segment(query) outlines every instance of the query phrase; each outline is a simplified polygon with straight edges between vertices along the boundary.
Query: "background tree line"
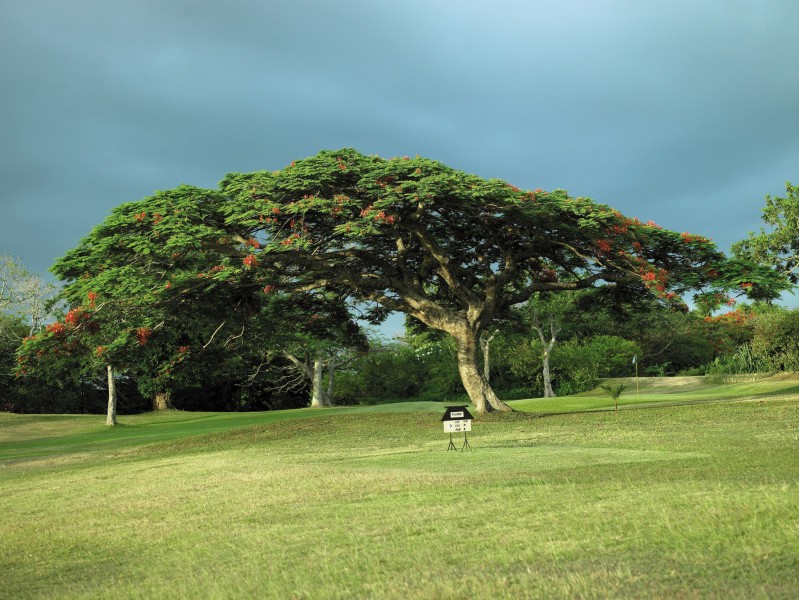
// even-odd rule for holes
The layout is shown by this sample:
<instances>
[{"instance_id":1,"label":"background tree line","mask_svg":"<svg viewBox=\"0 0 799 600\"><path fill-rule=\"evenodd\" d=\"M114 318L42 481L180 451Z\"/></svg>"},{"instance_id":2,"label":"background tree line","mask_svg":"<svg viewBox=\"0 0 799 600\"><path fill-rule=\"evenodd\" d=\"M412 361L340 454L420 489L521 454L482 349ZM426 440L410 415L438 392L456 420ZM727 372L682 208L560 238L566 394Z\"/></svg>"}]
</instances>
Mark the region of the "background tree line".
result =
<instances>
[{"instance_id":1,"label":"background tree line","mask_svg":"<svg viewBox=\"0 0 799 600\"><path fill-rule=\"evenodd\" d=\"M558 333L549 358L553 391L559 396L594 388L603 377L630 377L636 372L632 361L635 356L641 376L691 375L799 371L799 310L758 303L732 307L714 316L698 309L688 312L672 311L653 302L619 305L594 293L573 294L565 306L560 297L556 315L549 314L547 302L538 300L538 324L556 318ZM315 345L297 343L288 351L285 339L275 340L273 347L250 351L245 340L233 340L224 350L209 354L200 367L189 370L171 392L170 405L178 409L219 411L264 410L308 406L312 394L314 361L321 363L323 385L333 404L380 403L415 400L468 401L458 374L453 340L410 321L402 338L384 339L373 328L368 343L355 348L329 341ZM28 377L14 377L18 346L31 330L24 314L2 315L1 361L3 410L40 413L99 413L106 408L107 386L103 369L72 353L52 357L48 368ZM488 374L493 385L504 399L544 396L543 363L545 346L535 329L536 300L516 308L490 335ZM152 410L151 378L132 369L117 378L121 413ZM63 308L53 305L46 314L63 319ZM331 385L330 365L335 375Z\"/></svg>"}]
</instances>

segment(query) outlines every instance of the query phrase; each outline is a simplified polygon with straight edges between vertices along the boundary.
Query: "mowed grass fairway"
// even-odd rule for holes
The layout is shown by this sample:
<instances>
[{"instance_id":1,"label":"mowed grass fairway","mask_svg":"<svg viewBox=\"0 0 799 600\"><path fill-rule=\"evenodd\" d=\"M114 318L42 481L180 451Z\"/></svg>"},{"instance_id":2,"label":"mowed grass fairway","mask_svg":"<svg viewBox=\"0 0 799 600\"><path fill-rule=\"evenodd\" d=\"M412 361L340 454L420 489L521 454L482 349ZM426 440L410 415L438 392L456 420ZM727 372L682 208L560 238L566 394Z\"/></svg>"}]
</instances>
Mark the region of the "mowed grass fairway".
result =
<instances>
[{"instance_id":1,"label":"mowed grass fairway","mask_svg":"<svg viewBox=\"0 0 799 600\"><path fill-rule=\"evenodd\" d=\"M470 438L473 452L449 452L440 419L443 405L430 403L250 414L169 413L121 417L121 428L105 428L102 416L0 416L0 597L17 598L799 598L799 379L782 378L713 386L698 377L644 381L636 399L634 382L624 393L618 413L605 393L511 403L521 412L475 420Z\"/></svg>"}]
</instances>

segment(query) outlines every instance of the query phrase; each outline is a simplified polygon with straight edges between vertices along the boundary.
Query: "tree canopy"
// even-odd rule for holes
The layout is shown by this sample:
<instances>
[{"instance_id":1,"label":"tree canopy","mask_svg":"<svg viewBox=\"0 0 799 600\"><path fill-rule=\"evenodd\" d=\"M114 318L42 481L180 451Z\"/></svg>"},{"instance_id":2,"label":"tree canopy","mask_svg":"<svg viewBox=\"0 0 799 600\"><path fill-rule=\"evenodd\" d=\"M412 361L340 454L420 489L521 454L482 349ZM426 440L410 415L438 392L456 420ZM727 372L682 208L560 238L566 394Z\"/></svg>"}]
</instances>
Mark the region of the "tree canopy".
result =
<instances>
[{"instance_id":1,"label":"tree canopy","mask_svg":"<svg viewBox=\"0 0 799 600\"><path fill-rule=\"evenodd\" d=\"M766 196L762 219L769 229L761 228L758 233L750 233L748 238L733 245L733 251L736 256L762 263L778 270L786 276L793 285L799 282L799 187L786 182L786 197L778 197Z\"/></svg>"},{"instance_id":2,"label":"tree canopy","mask_svg":"<svg viewBox=\"0 0 799 600\"><path fill-rule=\"evenodd\" d=\"M484 179L422 157L385 159L346 149L322 152L277 171L228 174L216 191L184 186L120 207L77 248L67 253L52 270L68 283L66 296L81 304L92 294L130 309L148 330L189 304L197 310L237 311L245 319L258 315L268 300L285 296L298 303L321 295L377 323L396 310L454 337L462 382L478 412L508 408L494 393L478 365L479 337L494 320L538 292L548 294L591 288L609 289L626 297L650 293L666 306L685 307L680 296L691 289L720 303L728 290L750 293L776 289L782 281L776 274L745 259L728 261L709 239L697 235L666 230L651 222L645 223L589 199L572 197L565 191L523 190L498 179Z\"/></svg>"},{"instance_id":3,"label":"tree canopy","mask_svg":"<svg viewBox=\"0 0 799 600\"><path fill-rule=\"evenodd\" d=\"M323 152L278 171L228 175L221 183L229 257L238 254L239 265L225 272L224 279L242 285L242 273L252 273L265 293L329 289L368 307L369 315L377 321L391 311L405 312L432 328L448 332L457 342L459 370L465 387L478 411L507 408L494 394L477 365L478 338L496 316L536 293L611 286L634 293L649 292L668 304L682 307L681 295L691 289L720 297L726 289L751 290L779 285L779 279L746 261L729 261L703 236L666 230L651 222L643 223L586 198L573 198L564 191L525 191L500 180L479 178L423 157L384 159L344 149Z\"/></svg>"}]
</instances>

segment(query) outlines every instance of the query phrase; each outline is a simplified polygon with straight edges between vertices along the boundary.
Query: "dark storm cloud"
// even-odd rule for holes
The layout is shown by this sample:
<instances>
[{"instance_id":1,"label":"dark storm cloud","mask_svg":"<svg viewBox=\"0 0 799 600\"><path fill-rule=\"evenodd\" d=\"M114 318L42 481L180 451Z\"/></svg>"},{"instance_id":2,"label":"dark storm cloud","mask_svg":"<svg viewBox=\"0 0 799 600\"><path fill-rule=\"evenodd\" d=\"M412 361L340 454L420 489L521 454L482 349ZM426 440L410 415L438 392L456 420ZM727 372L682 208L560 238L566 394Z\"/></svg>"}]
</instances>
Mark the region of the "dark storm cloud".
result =
<instances>
[{"instance_id":1,"label":"dark storm cloud","mask_svg":"<svg viewBox=\"0 0 799 600\"><path fill-rule=\"evenodd\" d=\"M421 154L487 177L501 177L524 187L561 187L677 230L690 230L714 237L723 248L757 227L763 194L781 194L786 180L799 181L799 40L799 4L782 0L556 1L410 1L390 3L348 0L272 2L13 0L0 7L2 150L2 251L20 257L30 268L43 273L55 258L74 245L116 205L183 182L213 187L226 172L276 168L325 148L349 146L380 155Z\"/></svg>"}]
</instances>

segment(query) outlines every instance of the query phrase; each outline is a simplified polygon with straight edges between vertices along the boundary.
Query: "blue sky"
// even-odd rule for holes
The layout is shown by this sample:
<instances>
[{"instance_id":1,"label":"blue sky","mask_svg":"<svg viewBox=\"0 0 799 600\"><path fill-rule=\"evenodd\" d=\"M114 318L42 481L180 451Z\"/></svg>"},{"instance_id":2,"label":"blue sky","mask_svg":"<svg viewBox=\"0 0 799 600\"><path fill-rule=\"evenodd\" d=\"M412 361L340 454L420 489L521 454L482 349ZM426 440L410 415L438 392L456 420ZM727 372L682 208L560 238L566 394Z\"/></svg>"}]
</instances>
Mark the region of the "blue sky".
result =
<instances>
[{"instance_id":1,"label":"blue sky","mask_svg":"<svg viewBox=\"0 0 799 600\"><path fill-rule=\"evenodd\" d=\"M0 7L0 112L2 116L0 254L11 254L40 274L103 219L113 207L183 183L213 187L227 172L275 169L320 150L353 147L365 153L386 156L419 154L485 177L498 177L524 188L563 188L668 228L711 236L723 250L758 227L764 194L782 195L786 181L799 182L799 4L790 0L529 0L282 1L132 0L5 0Z\"/></svg>"}]
</instances>

